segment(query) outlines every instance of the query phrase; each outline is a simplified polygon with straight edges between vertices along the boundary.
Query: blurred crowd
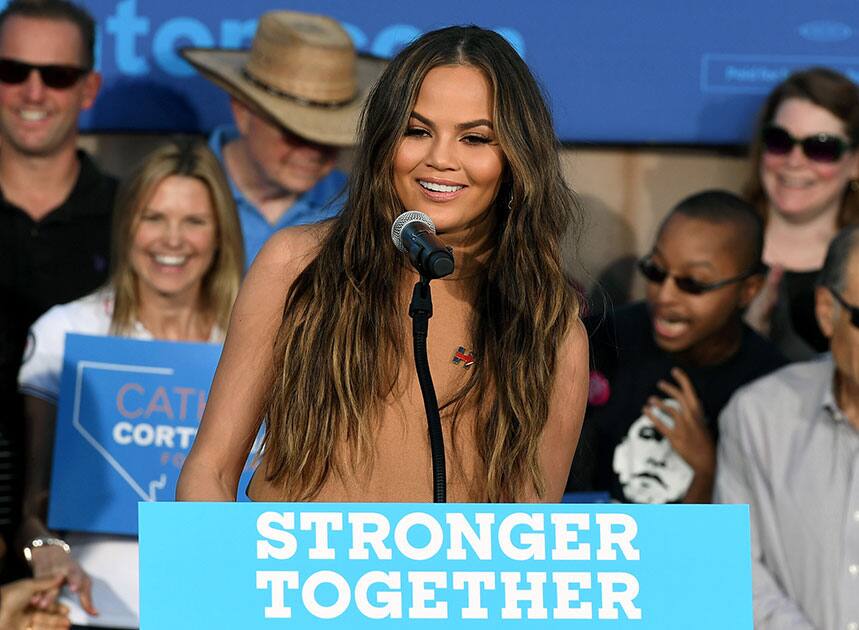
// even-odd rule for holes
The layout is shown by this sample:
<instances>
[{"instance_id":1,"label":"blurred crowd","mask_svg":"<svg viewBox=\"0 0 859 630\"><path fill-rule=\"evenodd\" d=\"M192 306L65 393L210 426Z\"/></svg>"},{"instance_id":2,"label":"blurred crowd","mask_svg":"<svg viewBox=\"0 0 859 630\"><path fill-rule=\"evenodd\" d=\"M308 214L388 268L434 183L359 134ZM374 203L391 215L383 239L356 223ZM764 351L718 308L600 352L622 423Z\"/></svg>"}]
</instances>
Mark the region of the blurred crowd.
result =
<instances>
[{"instance_id":1,"label":"blurred crowd","mask_svg":"<svg viewBox=\"0 0 859 630\"><path fill-rule=\"evenodd\" d=\"M365 95L385 64L345 46L332 53L345 30L323 17L331 42L305 38L293 28L291 11L263 15L249 52L190 48L181 54L229 97L233 121L215 129L207 141L188 139L164 142L120 184L78 147L78 115L97 99L101 77L93 68L96 25L84 9L63 0L12 0L0 15L0 313L0 523L7 583L0 590L0 628L62 628L74 623L137 627L137 541L126 537L51 531L46 522L64 336L71 332L149 339L222 342L243 276L266 241L284 227L315 223L338 216L349 176L335 168L339 151L352 145ZM593 305L584 320L590 341L590 381L586 416L566 487L575 496L630 503L748 503L751 507L755 620L757 628L859 628L859 257L859 87L830 68L810 68L788 76L766 99L749 146L750 170L740 196L720 189L699 191L668 208L651 248L636 266L646 285L646 299L631 304ZM71 590L68 606L56 603L60 588Z\"/></svg>"}]
</instances>

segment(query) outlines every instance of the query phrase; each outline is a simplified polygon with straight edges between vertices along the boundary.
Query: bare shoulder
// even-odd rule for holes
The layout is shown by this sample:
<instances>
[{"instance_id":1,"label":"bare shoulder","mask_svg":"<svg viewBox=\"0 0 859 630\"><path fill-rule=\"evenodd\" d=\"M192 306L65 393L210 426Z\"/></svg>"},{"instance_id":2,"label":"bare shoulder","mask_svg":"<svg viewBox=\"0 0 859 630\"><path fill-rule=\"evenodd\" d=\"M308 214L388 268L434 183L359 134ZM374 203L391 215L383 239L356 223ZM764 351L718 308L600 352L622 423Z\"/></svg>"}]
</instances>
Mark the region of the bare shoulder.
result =
<instances>
[{"instance_id":1,"label":"bare shoulder","mask_svg":"<svg viewBox=\"0 0 859 630\"><path fill-rule=\"evenodd\" d=\"M589 360L588 340L586 329L577 316L570 325L559 346L547 421L540 440L540 461L545 483L545 490L542 500L553 502L560 501L564 491L572 460L579 438L588 394ZM535 492L524 495L523 500L539 500Z\"/></svg>"},{"instance_id":2,"label":"bare shoulder","mask_svg":"<svg viewBox=\"0 0 859 630\"><path fill-rule=\"evenodd\" d=\"M567 380L571 378L575 381L588 378L589 344L587 331L580 318L576 317L570 326L562 341L558 353L556 375L557 379Z\"/></svg>"},{"instance_id":3,"label":"bare shoulder","mask_svg":"<svg viewBox=\"0 0 859 630\"><path fill-rule=\"evenodd\" d=\"M549 417L549 425L555 424L555 429L559 431L558 437L564 436L565 441L575 443L578 438L587 400L589 381L589 353L587 331L578 316L571 324L567 333L561 343L557 357Z\"/></svg>"},{"instance_id":4,"label":"bare shoulder","mask_svg":"<svg viewBox=\"0 0 859 630\"><path fill-rule=\"evenodd\" d=\"M276 303L279 310L290 287L297 277L317 255L328 226L299 226L282 229L273 235L266 243L254 260L243 282L234 315L247 303L258 304Z\"/></svg>"},{"instance_id":5,"label":"bare shoulder","mask_svg":"<svg viewBox=\"0 0 859 630\"><path fill-rule=\"evenodd\" d=\"M246 346L249 340L253 342L258 341L261 334L269 342L275 335L281 319L287 293L295 280L317 254L328 226L302 226L280 230L269 239L255 259L243 282L232 313L231 323L227 336L225 350L230 355L237 339L241 339L241 345Z\"/></svg>"},{"instance_id":6,"label":"bare shoulder","mask_svg":"<svg viewBox=\"0 0 859 630\"><path fill-rule=\"evenodd\" d=\"M313 259L318 252L321 244L330 229L330 221L326 223L285 228L274 234L266 243L254 261L248 274L249 281L254 275L277 276L289 284Z\"/></svg>"},{"instance_id":7,"label":"bare shoulder","mask_svg":"<svg viewBox=\"0 0 859 630\"><path fill-rule=\"evenodd\" d=\"M549 423L561 423L563 432L574 434L577 440L588 394L589 378L589 351L587 331L580 319L577 316L570 326L560 345L557 357L550 407Z\"/></svg>"}]
</instances>

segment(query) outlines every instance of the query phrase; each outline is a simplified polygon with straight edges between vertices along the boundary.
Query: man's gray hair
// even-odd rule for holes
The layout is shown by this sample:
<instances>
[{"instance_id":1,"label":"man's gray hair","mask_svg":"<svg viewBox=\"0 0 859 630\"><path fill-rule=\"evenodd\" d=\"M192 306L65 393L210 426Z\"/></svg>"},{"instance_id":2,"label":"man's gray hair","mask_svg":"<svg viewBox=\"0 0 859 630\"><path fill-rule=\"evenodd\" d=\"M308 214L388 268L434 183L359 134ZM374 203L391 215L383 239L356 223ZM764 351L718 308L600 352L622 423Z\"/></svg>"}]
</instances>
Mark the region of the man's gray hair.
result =
<instances>
[{"instance_id":1,"label":"man's gray hair","mask_svg":"<svg viewBox=\"0 0 859 630\"><path fill-rule=\"evenodd\" d=\"M859 225L851 225L840 230L833 239L829 245L824 263L817 280L817 284L841 293L845 290L849 260L852 253L859 241Z\"/></svg>"}]
</instances>

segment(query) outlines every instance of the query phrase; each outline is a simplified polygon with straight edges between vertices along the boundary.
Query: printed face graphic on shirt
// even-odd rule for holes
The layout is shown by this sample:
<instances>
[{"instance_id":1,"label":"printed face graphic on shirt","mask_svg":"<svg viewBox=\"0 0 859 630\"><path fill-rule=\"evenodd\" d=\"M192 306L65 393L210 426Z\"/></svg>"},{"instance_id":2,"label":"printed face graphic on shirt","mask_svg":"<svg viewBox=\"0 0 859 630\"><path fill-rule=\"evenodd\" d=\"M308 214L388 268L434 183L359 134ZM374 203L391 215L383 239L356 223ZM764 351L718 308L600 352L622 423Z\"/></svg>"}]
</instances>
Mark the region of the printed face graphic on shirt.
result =
<instances>
[{"instance_id":1,"label":"printed face graphic on shirt","mask_svg":"<svg viewBox=\"0 0 859 630\"><path fill-rule=\"evenodd\" d=\"M650 419L643 414L632 424L627 435L615 450L613 461L613 469L618 476L626 499L635 503L667 503L680 500L687 493L693 477L693 470L672 448L670 442L659 433Z\"/></svg>"}]
</instances>

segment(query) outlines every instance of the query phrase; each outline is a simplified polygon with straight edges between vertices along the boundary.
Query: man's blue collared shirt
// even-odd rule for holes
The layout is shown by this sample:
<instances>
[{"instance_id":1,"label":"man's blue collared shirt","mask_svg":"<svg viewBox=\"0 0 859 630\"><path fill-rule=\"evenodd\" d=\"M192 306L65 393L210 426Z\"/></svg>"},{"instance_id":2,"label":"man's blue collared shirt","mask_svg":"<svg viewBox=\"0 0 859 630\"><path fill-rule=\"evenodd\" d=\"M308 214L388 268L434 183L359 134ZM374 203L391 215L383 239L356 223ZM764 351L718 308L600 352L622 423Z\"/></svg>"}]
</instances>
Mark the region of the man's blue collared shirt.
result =
<instances>
[{"instance_id":1,"label":"man's blue collared shirt","mask_svg":"<svg viewBox=\"0 0 859 630\"><path fill-rule=\"evenodd\" d=\"M336 216L342 208L345 199L343 195L347 178L343 172L334 170L296 200L275 224L270 224L260 211L245 198L228 172L227 179L237 206L245 248L245 270L247 270L266 241L277 231L286 227L314 223ZM240 137L237 129L231 125L223 125L214 130L209 141L210 147L226 171L222 148L229 142Z\"/></svg>"}]
</instances>

